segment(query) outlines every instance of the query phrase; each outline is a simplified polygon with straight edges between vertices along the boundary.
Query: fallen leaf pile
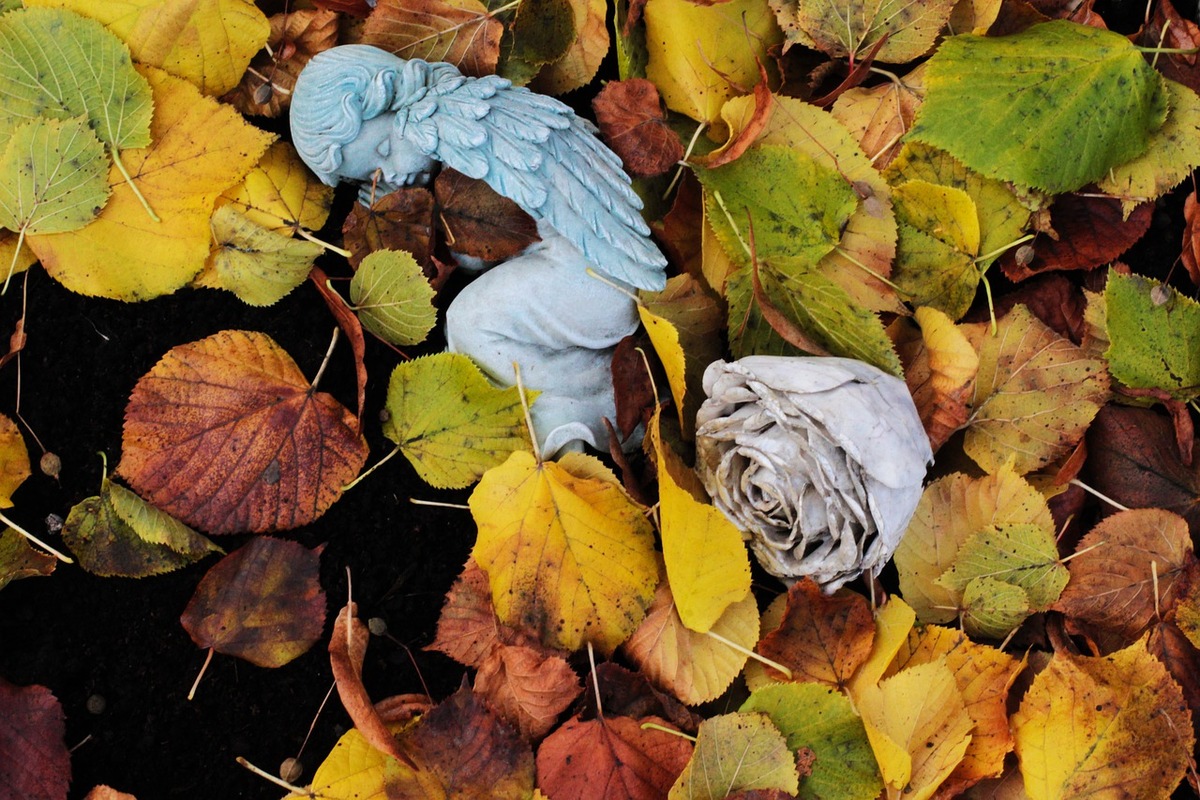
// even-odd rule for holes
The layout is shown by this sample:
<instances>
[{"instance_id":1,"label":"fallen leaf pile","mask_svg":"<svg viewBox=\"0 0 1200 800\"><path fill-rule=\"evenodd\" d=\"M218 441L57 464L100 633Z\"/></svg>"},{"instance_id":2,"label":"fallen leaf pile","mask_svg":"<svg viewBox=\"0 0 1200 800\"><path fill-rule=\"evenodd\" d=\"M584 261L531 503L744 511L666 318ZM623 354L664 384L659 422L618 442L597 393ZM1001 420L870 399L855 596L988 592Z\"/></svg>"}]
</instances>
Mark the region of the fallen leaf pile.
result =
<instances>
[{"instance_id":1,"label":"fallen leaf pile","mask_svg":"<svg viewBox=\"0 0 1200 800\"><path fill-rule=\"evenodd\" d=\"M171 347L131 390L116 470L65 515L60 540L84 571L138 579L191 568L199 584L180 621L198 647L275 669L327 639L339 696L354 722L303 789L313 798L729 798L1168 797L1194 770L1200 691L1200 581L1194 416L1200 396L1200 212L1193 171L1200 163L1200 27L1169 0L1150 2L1144 27L1128 36L1110 30L1094 7L1013 0L722 0L617 0L611 32L604 0L315 0L311 3L43 0L0 0L0 261L6 289L36 263L71 292L130 302L201 288L229 291L247 305L246 323L291 292L318 290L351 348L359 392L355 411L325 392L265 333L233 329ZM297 74L319 51L360 42L558 95L587 87L600 136L624 160L670 268L667 289L637 296L644 331L616 349L614 439L644 431L641 452L539 456L525 421L538 393L494 388L467 356L437 352L435 330L455 255L504 261L538 240L531 218L485 185L446 168L431 185L374 195L332 220L333 192L308 172L290 144L257 124L286 114ZM808 579L784 587L754 569L740 529L712 505L692 466L703 370L716 358L803 354L856 358L905 379L937 459L885 578L826 594ZM363 665L370 637L353 603L328 614L317 547L282 538L322 516L359 478L369 454L363 427L375 426L432 488L461 490L477 537L427 646L462 665L463 687L447 698L374 698ZM60 706L46 688L0 682L0 797L65 799L70 771ZM73 567L71 557L11 523L0 535L0 585ZM0 509L32 470L20 428L0 416ZM1135 255L1180 206L1179 268ZM364 351L405 348L372 409ZM38 347L19 323L1 367ZM255 533L227 556L212 539ZM619 74L593 82L611 52ZM89 797L124 797L103 785Z\"/></svg>"}]
</instances>

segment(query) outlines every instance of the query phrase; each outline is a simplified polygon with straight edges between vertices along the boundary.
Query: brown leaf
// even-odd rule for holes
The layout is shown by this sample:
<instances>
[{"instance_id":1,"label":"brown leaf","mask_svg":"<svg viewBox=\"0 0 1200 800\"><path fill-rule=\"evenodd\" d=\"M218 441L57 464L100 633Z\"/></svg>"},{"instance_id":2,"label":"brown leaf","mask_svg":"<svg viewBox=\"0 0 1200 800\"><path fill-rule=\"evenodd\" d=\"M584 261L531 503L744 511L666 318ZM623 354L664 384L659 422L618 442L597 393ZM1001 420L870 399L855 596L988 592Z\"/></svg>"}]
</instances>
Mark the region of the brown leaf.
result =
<instances>
[{"instance_id":1,"label":"brown leaf","mask_svg":"<svg viewBox=\"0 0 1200 800\"><path fill-rule=\"evenodd\" d=\"M494 650L479 668L473 690L485 699L504 718L515 725L527 740L541 739L554 727L559 716L583 692L578 676L561 656L547 654L540 649L518 646L503 646Z\"/></svg>"},{"instance_id":2,"label":"brown leaf","mask_svg":"<svg viewBox=\"0 0 1200 800\"><path fill-rule=\"evenodd\" d=\"M671 263L679 266L681 270L704 282L702 265L703 213L703 194L698 180L689 169L683 175L670 210L661 221L652 223L656 238L667 254ZM719 291L724 287L711 287Z\"/></svg>"},{"instance_id":3,"label":"brown leaf","mask_svg":"<svg viewBox=\"0 0 1200 800\"><path fill-rule=\"evenodd\" d=\"M851 131L874 166L881 170L895 158L903 145L900 140L910 127L924 96L924 69L922 65L904 75L899 82L889 81L870 88L852 88L840 95L831 108L831 113Z\"/></svg>"},{"instance_id":4,"label":"brown leaf","mask_svg":"<svg viewBox=\"0 0 1200 800\"><path fill-rule=\"evenodd\" d=\"M275 15L270 18L271 27L267 46L253 58L239 85L221 99L233 105L244 114L277 117L289 106L296 79L303 68L313 56L337 44L339 16L332 9L303 9Z\"/></svg>"},{"instance_id":5,"label":"brown leaf","mask_svg":"<svg viewBox=\"0 0 1200 800\"><path fill-rule=\"evenodd\" d=\"M438 204L438 216L446 235L447 245L451 251L491 261L498 261L511 258L539 240L536 222L513 201L499 194L484 181L470 178L450 168L443 168L435 181L434 194Z\"/></svg>"},{"instance_id":6,"label":"brown leaf","mask_svg":"<svg viewBox=\"0 0 1200 800\"><path fill-rule=\"evenodd\" d=\"M616 424L622 438L628 438L639 424L645 424L653 412L656 402L653 380L649 371L646 354L654 352L644 332L625 337L619 342L614 350L611 367L617 414Z\"/></svg>"},{"instance_id":7,"label":"brown leaf","mask_svg":"<svg viewBox=\"0 0 1200 800\"><path fill-rule=\"evenodd\" d=\"M407 59L417 58L432 62L444 61L452 64L467 75L477 77L494 73L498 63L503 26L478 0L458 0L454 2L439 0L380 0L367 20L362 31L362 43L374 45Z\"/></svg>"},{"instance_id":8,"label":"brown leaf","mask_svg":"<svg viewBox=\"0 0 1200 800\"><path fill-rule=\"evenodd\" d=\"M1084 482L1128 508L1159 508L1175 512L1187 520L1193 535L1200 531L1200 463L1188 468L1181 463L1176 445L1174 427L1170 419L1152 410L1109 405L1101 410L1090 428L1086 439L1089 455L1084 470ZM1100 512L1107 515L1115 512L1107 504L1101 504Z\"/></svg>"},{"instance_id":9,"label":"brown leaf","mask_svg":"<svg viewBox=\"0 0 1200 800\"><path fill-rule=\"evenodd\" d=\"M636 176L653 177L669 171L683 158L684 148L679 136L668 125L657 86L642 77L621 81L611 81L593 98L592 105L601 134L608 145L621 157L626 171Z\"/></svg>"},{"instance_id":10,"label":"brown leaf","mask_svg":"<svg viewBox=\"0 0 1200 800\"><path fill-rule=\"evenodd\" d=\"M669 727L666 721L652 717L641 719L617 716L609 716L586 721L573 718L544 740L537 753L538 787L549 796L585 800L658 800L665 797L691 756L692 744L684 738L657 730L641 728L642 722L652 722Z\"/></svg>"},{"instance_id":11,"label":"brown leaf","mask_svg":"<svg viewBox=\"0 0 1200 800\"><path fill-rule=\"evenodd\" d=\"M806 577L790 588L782 622L776 630L763 637L755 648L756 652L792 669L792 680L825 683L842 689L855 671L870 655L875 635L875 626L869 606L863 597L847 590L841 590L830 596L824 595L817 584ZM779 674L771 668L773 676Z\"/></svg>"},{"instance_id":12,"label":"brown leaf","mask_svg":"<svg viewBox=\"0 0 1200 800\"><path fill-rule=\"evenodd\" d=\"M308 277L314 284L321 295L339 327L350 343L355 365L357 388L357 418L356 433L360 434L365 405L365 395L368 376L365 364L365 339L361 321L341 295L331 288L328 283L328 278L320 267L313 266Z\"/></svg>"},{"instance_id":13,"label":"brown leaf","mask_svg":"<svg viewBox=\"0 0 1200 800\"><path fill-rule=\"evenodd\" d=\"M488 577L473 559L469 559L448 593L438 621L436 638L426 649L440 652L467 666L480 668L495 650L505 644L534 646L537 639L501 623L494 611Z\"/></svg>"},{"instance_id":14,"label":"brown leaf","mask_svg":"<svg viewBox=\"0 0 1200 800\"><path fill-rule=\"evenodd\" d=\"M13 581L38 576L47 576L54 572L57 562L56 558L33 548L25 537L10 528L0 529L0 590Z\"/></svg>"},{"instance_id":15,"label":"brown leaf","mask_svg":"<svg viewBox=\"0 0 1200 800\"><path fill-rule=\"evenodd\" d=\"M482 699L463 687L441 703L399 737L400 745L418 765L416 772L401 765L387 779L387 797L396 799L442 797L515 799L530 797L534 782L534 761L530 746L510 727L488 710Z\"/></svg>"},{"instance_id":16,"label":"brown leaf","mask_svg":"<svg viewBox=\"0 0 1200 800\"><path fill-rule=\"evenodd\" d=\"M367 457L367 443L357 431L358 420L329 394L314 391L289 355L265 334L230 330L170 350L135 386L126 409L122 458L118 471L146 501L192 526L216 534L297 528L319 517L342 494L342 487L357 475Z\"/></svg>"},{"instance_id":17,"label":"brown leaf","mask_svg":"<svg viewBox=\"0 0 1200 800\"><path fill-rule=\"evenodd\" d=\"M904 368L905 380L934 452L944 444L952 434L964 426L969 418L969 402L973 396L979 363L978 357L961 332L946 315L932 308L920 308L916 315L916 325L904 318L898 318L888 329Z\"/></svg>"},{"instance_id":18,"label":"brown leaf","mask_svg":"<svg viewBox=\"0 0 1200 800\"><path fill-rule=\"evenodd\" d=\"M362 682L362 668L371 633L356 615L356 604L350 602L336 616L328 647L332 671L342 704L355 726L368 742L377 749L412 766L416 766L398 746L392 734L373 704Z\"/></svg>"},{"instance_id":19,"label":"brown leaf","mask_svg":"<svg viewBox=\"0 0 1200 800\"><path fill-rule=\"evenodd\" d=\"M1016 250L1011 250L1000 259L1001 268L1010 280L1021 281L1043 272L1059 270L1089 270L1109 263L1127 250L1146 233L1152 220L1154 204L1150 202L1140 204L1124 220L1120 199L1068 194L1058 196L1050 209L1050 223L1058 238L1042 233L1029 243L1034 249L1033 259L1024 265L1017 261Z\"/></svg>"},{"instance_id":20,"label":"brown leaf","mask_svg":"<svg viewBox=\"0 0 1200 800\"><path fill-rule=\"evenodd\" d=\"M106 785L97 785L85 796L84 800L137 800L135 796L127 793L120 792Z\"/></svg>"},{"instance_id":21,"label":"brown leaf","mask_svg":"<svg viewBox=\"0 0 1200 800\"><path fill-rule=\"evenodd\" d=\"M1190 50L1200 46L1200 26L1179 14L1171 0L1161 0L1155 3L1149 19L1137 36L1137 42L1145 47ZM1200 59L1196 54L1174 53L1160 53L1152 62L1163 75L1194 90L1200 90Z\"/></svg>"},{"instance_id":22,"label":"brown leaf","mask_svg":"<svg viewBox=\"0 0 1200 800\"><path fill-rule=\"evenodd\" d=\"M669 720L672 725L682 730L695 733L702 719L672 696L657 689L643 672L634 672L610 661L597 664L596 670L587 677L585 691L581 701L581 718L588 718L604 714L637 718L648 717L660 717ZM595 687L598 682L601 701L600 709L595 706Z\"/></svg>"},{"instance_id":23,"label":"brown leaf","mask_svg":"<svg viewBox=\"0 0 1200 800\"><path fill-rule=\"evenodd\" d=\"M407 693L386 698L374 704L375 710L386 725L402 725L429 712L435 705L428 695L416 693Z\"/></svg>"},{"instance_id":24,"label":"brown leaf","mask_svg":"<svg viewBox=\"0 0 1200 800\"><path fill-rule=\"evenodd\" d=\"M262 667L280 667L307 651L321 636L325 617L325 594L319 583L319 560L323 546L310 550L297 543L265 536L255 538L214 565L201 580L181 617L181 622L197 646L244 659Z\"/></svg>"},{"instance_id":25,"label":"brown leaf","mask_svg":"<svg viewBox=\"0 0 1200 800\"><path fill-rule=\"evenodd\" d=\"M1189 640L1174 622L1160 622L1151 628L1151 633L1147 646L1149 651L1163 664L1179 684L1188 706L1192 711L1193 723L1194 728L1198 724L1197 715L1200 711L1200 652Z\"/></svg>"},{"instance_id":26,"label":"brown leaf","mask_svg":"<svg viewBox=\"0 0 1200 800\"><path fill-rule=\"evenodd\" d=\"M313 3L319 8L345 13L358 18L364 18L370 14L372 8L367 0L313 0Z\"/></svg>"},{"instance_id":27,"label":"brown leaf","mask_svg":"<svg viewBox=\"0 0 1200 800\"><path fill-rule=\"evenodd\" d=\"M1185 228L1184 228L1181 260L1194 284L1200 287L1200 204L1197 194L1194 190L1185 200L1184 209Z\"/></svg>"},{"instance_id":28,"label":"brown leaf","mask_svg":"<svg viewBox=\"0 0 1200 800\"><path fill-rule=\"evenodd\" d=\"M1001 296L996 300L995 309L996 317L1003 317L1014 305L1026 305L1033 314L1054 331L1077 344L1081 343L1085 330L1084 312L1086 301L1081 290L1065 276L1060 273L1051 273L1038 276L1031 280L1020 284L1016 289Z\"/></svg>"},{"instance_id":29,"label":"brown leaf","mask_svg":"<svg viewBox=\"0 0 1200 800\"><path fill-rule=\"evenodd\" d=\"M429 263L432 250L434 200L431 192L424 188L404 188L376 198L370 207L356 203L342 225L345 246L353 253L348 259L355 270L367 255L378 250L387 249L408 251L424 269ZM430 278L430 272L426 268L426 275Z\"/></svg>"},{"instance_id":30,"label":"brown leaf","mask_svg":"<svg viewBox=\"0 0 1200 800\"><path fill-rule=\"evenodd\" d=\"M61 705L49 689L43 686L18 687L0 678L0 800L65 800L71 778L70 755L64 743L65 723Z\"/></svg>"}]
</instances>

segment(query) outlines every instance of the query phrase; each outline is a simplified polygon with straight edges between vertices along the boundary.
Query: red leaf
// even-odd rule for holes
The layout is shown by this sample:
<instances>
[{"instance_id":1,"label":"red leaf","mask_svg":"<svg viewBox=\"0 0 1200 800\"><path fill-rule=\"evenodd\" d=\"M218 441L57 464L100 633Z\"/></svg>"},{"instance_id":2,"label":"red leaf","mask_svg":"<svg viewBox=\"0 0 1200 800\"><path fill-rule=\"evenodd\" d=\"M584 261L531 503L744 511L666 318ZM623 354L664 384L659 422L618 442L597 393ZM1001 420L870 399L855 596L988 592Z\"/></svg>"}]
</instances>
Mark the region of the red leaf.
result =
<instances>
[{"instance_id":1,"label":"red leaf","mask_svg":"<svg viewBox=\"0 0 1200 800\"><path fill-rule=\"evenodd\" d=\"M1137 37L1138 43L1146 47L1191 50L1200 46L1200 26L1179 14L1171 0L1160 0L1152 5L1153 10L1147 23ZM1152 62L1163 75L1194 90L1200 90L1200 59L1197 54L1171 53L1160 53Z\"/></svg>"},{"instance_id":2,"label":"red leaf","mask_svg":"<svg viewBox=\"0 0 1200 800\"><path fill-rule=\"evenodd\" d=\"M582 691L578 676L561 656L547 654L539 649L517 646L502 646L493 651L480 667L475 679L474 690L507 720L518 728L525 738L531 740L540 739L554 727L559 717Z\"/></svg>"},{"instance_id":3,"label":"red leaf","mask_svg":"<svg viewBox=\"0 0 1200 800\"><path fill-rule=\"evenodd\" d=\"M994 305L997 318L1003 317L1014 305L1024 305L1045 324L1056 332L1077 344L1081 342L1085 327L1083 316L1086 301L1080 289L1061 273L1050 273L1021 284L1013 291L999 297Z\"/></svg>"},{"instance_id":4,"label":"red leaf","mask_svg":"<svg viewBox=\"0 0 1200 800\"><path fill-rule=\"evenodd\" d=\"M452 169L443 168L435 181L434 192L439 208L438 215L446 234L447 245L451 251L490 261L498 261L511 258L539 240L536 222L515 202L499 194L484 181L470 178Z\"/></svg>"},{"instance_id":5,"label":"red leaf","mask_svg":"<svg viewBox=\"0 0 1200 800\"><path fill-rule=\"evenodd\" d=\"M759 653L790 668L792 672L792 680L825 683L840 688L844 687L857 668L870 654L874 639L875 627L870 609L863 597L843 589L831 596L824 595L818 585L806 577L790 588L783 618L778 628L762 638L755 649Z\"/></svg>"},{"instance_id":6,"label":"red leaf","mask_svg":"<svg viewBox=\"0 0 1200 800\"><path fill-rule=\"evenodd\" d=\"M426 188L404 188L376 198L370 207L355 203L342 228L345 244L352 254L348 259L356 270L364 257L380 249L404 250L410 252L418 263L426 269L426 277L433 277L428 268L432 247L434 202L432 193Z\"/></svg>"},{"instance_id":7,"label":"red leaf","mask_svg":"<svg viewBox=\"0 0 1200 800\"><path fill-rule=\"evenodd\" d=\"M684 148L677 134L668 126L657 87L645 78L634 78L627 80L609 82L591 101L602 136L610 147L620 156L627 171L635 176L653 177L669 171L683 158Z\"/></svg>"},{"instance_id":8,"label":"red leaf","mask_svg":"<svg viewBox=\"0 0 1200 800\"><path fill-rule=\"evenodd\" d=\"M350 342L352 353L354 357L357 386L357 418L356 432L360 435L365 404L366 387L368 376L365 364L365 338L360 320L341 295L328 285L328 278L320 267L313 266L308 277L315 285L340 328Z\"/></svg>"},{"instance_id":9,"label":"red leaf","mask_svg":"<svg viewBox=\"0 0 1200 800\"><path fill-rule=\"evenodd\" d=\"M1184 214L1185 224L1181 260L1194 284L1200 287L1200 202L1195 191L1186 197L1184 208Z\"/></svg>"},{"instance_id":10,"label":"red leaf","mask_svg":"<svg viewBox=\"0 0 1200 800\"><path fill-rule=\"evenodd\" d=\"M70 755L64 743L65 723L61 705L48 688L41 686L18 687L0 678L0 800L65 800L71 778Z\"/></svg>"}]
</instances>

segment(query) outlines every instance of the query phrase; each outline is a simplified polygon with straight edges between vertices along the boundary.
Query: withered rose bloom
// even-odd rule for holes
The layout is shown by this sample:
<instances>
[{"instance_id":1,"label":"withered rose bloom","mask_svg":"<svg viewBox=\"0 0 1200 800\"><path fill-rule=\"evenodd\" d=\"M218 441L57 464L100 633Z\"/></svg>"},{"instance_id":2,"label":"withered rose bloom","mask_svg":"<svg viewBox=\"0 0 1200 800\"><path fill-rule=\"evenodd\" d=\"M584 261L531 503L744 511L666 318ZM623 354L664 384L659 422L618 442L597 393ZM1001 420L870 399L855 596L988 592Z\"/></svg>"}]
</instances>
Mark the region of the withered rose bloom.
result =
<instances>
[{"instance_id":1,"label":"withered rose bloom","mask_svg":"<svg viewBox=\"0 0 1200 800\"><path fill-rule=\"evenodd\" d=\"M830 593L864 572L876 575L895 550L922 493L922 483L933 454L905 382L861 361L840 358L751 356L732 363L714 361L705 372L703 383L707 398L697 414L697 469L714 503L743 533L760 563L770 573L789 582L808 575Z\"/></svg>"}]
</instances>

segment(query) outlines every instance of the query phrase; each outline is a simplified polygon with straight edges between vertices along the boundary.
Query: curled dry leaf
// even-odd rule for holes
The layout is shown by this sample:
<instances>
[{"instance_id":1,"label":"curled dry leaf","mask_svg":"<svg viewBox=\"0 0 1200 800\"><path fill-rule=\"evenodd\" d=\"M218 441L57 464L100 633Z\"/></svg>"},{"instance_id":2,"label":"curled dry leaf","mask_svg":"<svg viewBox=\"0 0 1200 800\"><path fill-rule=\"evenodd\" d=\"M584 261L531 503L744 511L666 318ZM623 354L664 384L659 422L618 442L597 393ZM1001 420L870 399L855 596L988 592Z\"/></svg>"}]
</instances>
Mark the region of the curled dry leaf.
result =
<instances>
[{"instance_id":1,"label":"curled dry leaf","mask_svg":"<svg viewBox=\"0 0 1200 800\"><path fill-rule=\"evenodd\" d=\"M675 131L669 127L661 106L661 98L654 84L643 78L633 78L628 80L609 82L591 102L602 135L607 143L621 158L626 170L636 176L651 177L663 174L672 168L684 155L683 145Z\"/></svg>"},{"instance_id":2,"label":"curled dry leaf","mask_svg":"<svg viewBox=\"0 0 1200 800\"><path fill-rule=\"evenodd\" d=\"M470 178L452 169L443 168L434 183L434 195L438 204L438 217L444 229L448 246L452 251L488 261L501 261L511 258L539 240L536 221L515 202L499 194L484 181Z\"/></svg>"},{"instance_id":3,"label":"curled dry leaf","mask_svg":"<svg viewBox=\"0 0 1200 800\"><path fill-rule=\"evenodd\" d=\"M969 417L967 402L973 393L979 362L978 356L962 333L944 313L932 308L920 307L915 312L916 327L899 318L889 330L893 335L898 354L904 367L904 376L934 453L958 430L966 424Z\"/></svg>"},{"instance_id":4,"label":"curled dry leaf","mask_svg":"<svg viewBox=\"0 0 1200 800\"><path fill-rule=\"evenodd\" d=\"M408 187L377 197L369 207L356 202L344 222L342 229L346 246L351 251L350 262L356 270L365 257L378 250L403 250L409 252L426 271L426 276L431 277L428 268L432 247L434 198L429 189Z\"/></svg>"},{"instance_id":5,"label":"curled dry leaf","mask_svg":"<svg viewBox=\"0 0 1200 800\"><path fill-rule=\"evenodd\" d=\"M208 338L172 349L135 386L126 409L122 460L117 471L149 502L190 525L215 534L295 528L316 519L341 495L342 487L358 473L366 459L367 447L353 415L327 393L315 392L289 355L265 334L225 330Z\"/></svg>"},{"instance_id":6,"label":"curled dry leaf","mask_svg":"<svg viewBox=\"0 0 1200 800\"><path fill-rule=\"evenodd\" d=\"M366 386L368 377L365 362L365 339L362 325L358 317L340 294L329 285L329 280L323 270L314 266L309 273L309 278L322 297L342 332L348 338L354 358L357 387L357 396L356 431L360 433L365 405Z\"/></svg>"},{"instance_id":7,"label":"curled dry leaf","mask_svg":"<svg viewBox=\"0 0 1200 800\"><path fill-rule=\"evenodd\" d=\"M71 778L70 755L64 742L65 722L61 705L49 689L43 686L18 687L0 678L0 796L8 800L65 800Z\"/></svg>"},{"instance_id":8,"label":"curled dry leaf","mask_svg":"<svg viewBox=\"0 0 1200 800\"><path fill-rule=\"evenodd\" d=\"M1200 286L1200 199L1195 191L1187 196L1184 207L1185 228L1183 234L1183 246L1181 256L1181 260L1194 284Z\"/></svg>"},{"instance_id":9,"label":"curled dry leaf","mask_svg":"<svg viewBox=\"0 0 1200 800\"><path fill-rule=\"evenodd\" d=\"M407 59L418 58L433 62L450 62L465 74L477 77L494 73L498 62L503 25L483 4L475 0L379 0L363 27L361 43L374 45Z\"/></svg>"},{"instance_id":10,"label":"curled dry leaf","mask_svg":"<svg viewBox=\"0 0 1200 800\"><path fill-rule=\"evenodd\" d=\"M333 11L320 9L296 9L270 17L270 33L265 47L253 58L237 86L221 99L234 105L243 114L277 117L288 107L297 76L312 57L337 44L339 16Z\"/></svg>"}]
</instances>

